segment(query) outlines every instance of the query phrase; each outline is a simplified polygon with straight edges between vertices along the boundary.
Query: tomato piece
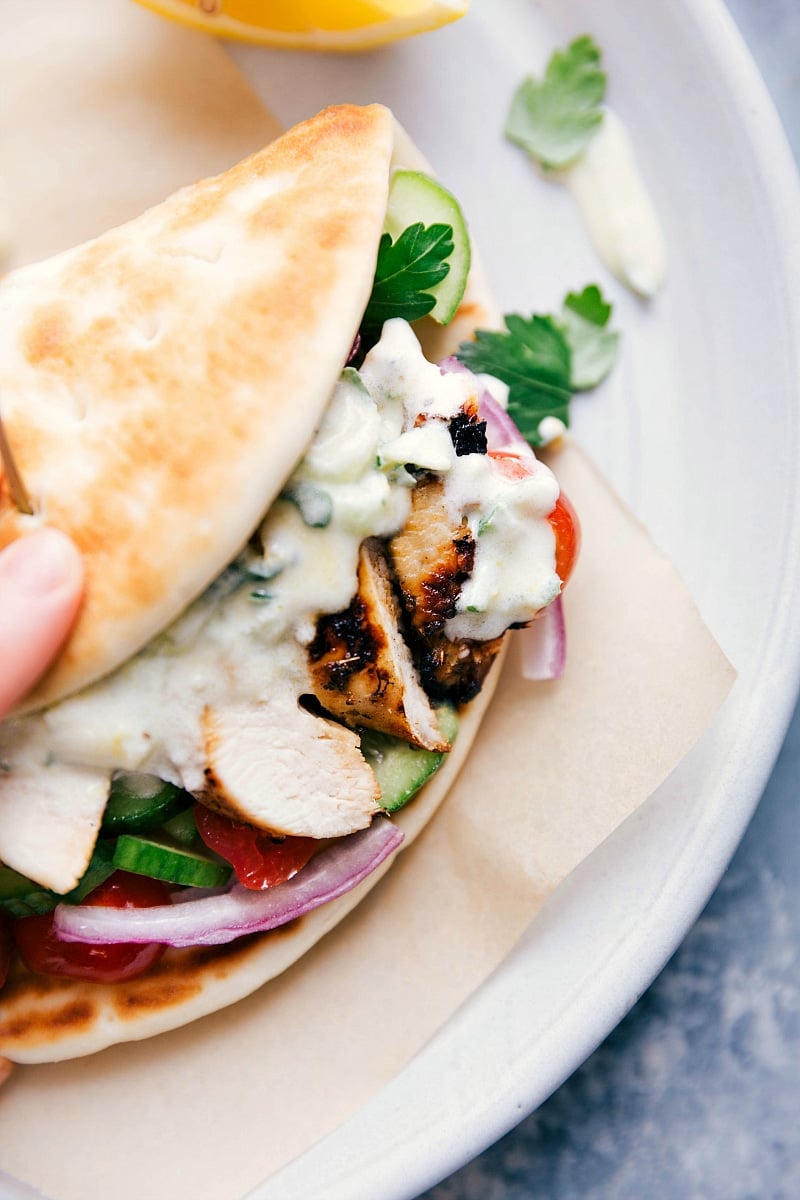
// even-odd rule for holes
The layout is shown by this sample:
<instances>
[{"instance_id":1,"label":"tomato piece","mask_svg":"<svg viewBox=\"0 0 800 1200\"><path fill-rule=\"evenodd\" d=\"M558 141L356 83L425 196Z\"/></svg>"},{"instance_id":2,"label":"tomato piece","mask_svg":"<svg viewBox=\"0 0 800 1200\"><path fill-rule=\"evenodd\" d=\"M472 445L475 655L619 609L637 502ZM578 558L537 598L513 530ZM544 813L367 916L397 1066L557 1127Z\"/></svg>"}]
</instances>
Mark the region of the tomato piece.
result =
<instances>
[{"instance_id":1,"label":"tomato piece","mask_svg":"<svg viewBox=\"0 0 800 1200\"><path fill-rule=\"evenodd\" d=\"M508 478L515 480L522 480L532 473L526 463L516 453L509 451L490 450L487 455L497 462L503 474Z\"/></svg>"},{"instance_id":2,"label":"tomato piece","mask_svg":"<svg viewBox=\"0 0 800 1200\"><path fill-rule=\"evenodd\" d=\"M5 985L14 947L14 942L10 918L0 913L0 990Z\"/></svg>"},{"instance_id":3,"label":"tomato piece","mask_svg":"<svg viewBox=\"0 0 800 1200\"><path fill-rule=\"evenodd\" d=\"M567 497L562 491L548 519L556 538L555 570L562 582L562 587L568 582L578 556L581 537L580 525L576 512Z\"/></svg>"},{"instance_id":4,"label":"tomato piece","mask_svg":"<svg viewBox=\"0 0 800 1200\"><path fill-rule=\"evenodd\" d=\"M139 944L88 944L63 941L54 929L54 913L45 915L20 918L15 923L14 934L17 948L25 964L31 971L63 977L103 983L114 983L135 977L153 965L164 954L165 946L155 943ZM170 903L170 889L160 881L122 871L117 871L84 898L84 905L123 908L151 907Z\"/></svg>"},{"instance_id":5,"label":"tomato piece","mask_svg":"<svg viewBox=\"0 0 800 1200\"><path fill-rule=\"evenodd\" d=\"M321 843L316 839L305 837L275 837L245 823L234 821L199 804L194 809L195 821L200 835L207 846L232 864L240 883L252 890L263 890L286 881L297 873L310 859Z\"/></svg>"}]
</instances>

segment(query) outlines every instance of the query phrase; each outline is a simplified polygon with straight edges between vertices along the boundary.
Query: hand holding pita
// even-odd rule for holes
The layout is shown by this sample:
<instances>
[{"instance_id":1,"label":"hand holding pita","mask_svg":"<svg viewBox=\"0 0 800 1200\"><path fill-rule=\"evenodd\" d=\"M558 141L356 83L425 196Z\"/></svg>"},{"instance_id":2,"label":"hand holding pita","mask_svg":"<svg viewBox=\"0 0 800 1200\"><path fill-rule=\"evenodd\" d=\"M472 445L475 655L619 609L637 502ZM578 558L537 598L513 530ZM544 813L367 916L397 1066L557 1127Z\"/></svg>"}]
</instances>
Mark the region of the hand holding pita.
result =
<instances>
[{"instance_id":1,"label":"hand holding pita","mask_svg":"<svg viewBox=\"0 0 800 1200\"><path fill-rule=\"evenodd\" d=\"M42 674L64 641L77 613L83 590L83 564L78 550L67 537L54 529L44 529L18 539L0 554L0 719Z\"/></svg>"}]
</instances>

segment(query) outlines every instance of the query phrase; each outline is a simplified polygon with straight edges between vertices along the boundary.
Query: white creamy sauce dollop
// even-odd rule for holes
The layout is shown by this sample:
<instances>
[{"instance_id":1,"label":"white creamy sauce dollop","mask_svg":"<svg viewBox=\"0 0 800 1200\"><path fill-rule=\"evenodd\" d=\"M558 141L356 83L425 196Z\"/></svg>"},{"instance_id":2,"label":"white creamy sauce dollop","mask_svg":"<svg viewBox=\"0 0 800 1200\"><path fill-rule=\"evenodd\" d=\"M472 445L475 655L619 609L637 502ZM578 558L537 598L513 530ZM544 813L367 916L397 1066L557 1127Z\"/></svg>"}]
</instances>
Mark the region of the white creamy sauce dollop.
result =
<instances>
[{"instance_id":1,"label":"white creamy sauce dollop","mask_svg":"<svg viewBox=\"0 0 800 1200\"><path fill-rule=\"evenodd\" d=\"M667 266L666 242L656 210L639 170L630 138L621 120L612 110L607 108L600 127L582 156L573 164L554 175L573 193L596 251L621 282L642 296L652 297L664 283Z\"/></svg>"},{"instance_id":2,"label":"white creamy sauce dollop","mask_svg":"<svg viewBox=\"0 0 800 1200\"><path fill-rule=\"evenodd\" d=\"M554 416L546 416L539 423L537 432L542 446L548 446L563 436L566 432L566 426L563 420Z\"/></svg>"},{"instance_id":3,"label":"white creamy sauce dollop","mask_svg":"<svg viewBox=\"0 0 800 1200\"><path fill-rule=\"evenodd\" d=\"M451 639L464 637L484 640L500 636L510 625L529 621L538 610L557 598L562 584L555 571L555 536L547 518L558 500L559 488L551 471L537 460L531 464L532 473L523 479L508 479L489 456L470 455L457 460L453 473L448 477L445 494L452 511L465 514L476 548L474 567L459 596L456 615L446 623L446 632Z\"/></svg>"},{"instance_id":4,"label":"white creamy sauce dollop","mask_svg":"<svg viewBox=\"0 0 800 1200\"><path fill-rule=\"evenodd\" d=\"M361 374L381 405L402 400L408 431L380 451L400 460L405 450L413 446L419 456L405 458L421 466L433 463L444 484L445 501L454 524L465 519L475 541L475 566L459 597L456 614L444 627L451 640L466 637L483 641L500 635L512 624L527 622L560 593L561 583L555 572L555 537L548 520L560 492L552 472L531 454L526 460L531 473L524 479L512 478L488 454L457 455L445 423L475 397L475 376L458 372L443 374L424 358L410 328L403 321L387 321L381 342L368 356ZM480 376L477 382L505 407L508 387L489 376ZM552 433L565 432L561 421ZM417 425L420 411L428 419Z\"/></svg>"}]
</instances>

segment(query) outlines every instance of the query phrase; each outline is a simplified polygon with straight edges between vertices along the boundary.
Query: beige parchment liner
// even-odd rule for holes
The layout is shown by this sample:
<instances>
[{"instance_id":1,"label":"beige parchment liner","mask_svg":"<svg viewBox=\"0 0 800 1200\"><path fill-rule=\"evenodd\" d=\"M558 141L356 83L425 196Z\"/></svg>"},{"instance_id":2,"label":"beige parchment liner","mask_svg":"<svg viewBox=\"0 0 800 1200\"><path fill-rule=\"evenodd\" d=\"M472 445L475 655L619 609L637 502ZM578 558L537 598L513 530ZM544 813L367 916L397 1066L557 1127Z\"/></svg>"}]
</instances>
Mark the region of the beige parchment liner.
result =
<instances>
[{"instance_id":1,"label":"beige parchment liner","mask_svg":"<svg viewBox=\"0 0 800 1200\"><path fill-rule=\"evenodd\" d=\"M121 1045L86 1060L18 1069L0 1095L0 1166L60 1200L140 1200L234 1200L341 1123L393 1076L504 957L554 887L653 791L697 739L729 689L733 675L674 570L576 447L566 447L553 465L583 518L584 555L566 596L570 659L564 679L554 684L525 684L512 649L488 716L460 779L430 827L356 911L288 972L231 1008L148 1042ZM13 28L4 33L0 159L15 261L43 256L126 219L187 181L220 170L276 134L276 124L255 99L220 46L161 21L121 0L38 0L16 9Z\"/></svg>"}]
</instances>

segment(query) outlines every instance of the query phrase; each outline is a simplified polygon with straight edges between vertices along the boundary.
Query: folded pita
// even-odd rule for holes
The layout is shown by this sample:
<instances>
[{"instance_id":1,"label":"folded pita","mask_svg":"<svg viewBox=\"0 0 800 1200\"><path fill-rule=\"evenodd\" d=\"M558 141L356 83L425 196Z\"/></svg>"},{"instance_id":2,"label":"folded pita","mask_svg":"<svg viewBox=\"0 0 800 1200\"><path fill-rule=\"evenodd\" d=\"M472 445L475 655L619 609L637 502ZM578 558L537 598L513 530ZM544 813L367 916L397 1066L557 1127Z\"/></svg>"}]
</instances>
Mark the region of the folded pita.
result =
<instances>
[{"instance_id":1,"label":"folded pita","mask_svg":"<svg viewBox=\"0 0 800 1200\"><path fill-rule=\"evenodd\" d=\"M92 242L10 276L0 288L1 387L8 437L38 510L32 518L18 514L0 478L0 546L43 521L74 537L86 557L89 586L79 624L60 661L26 703L26 711L48 705L115 669L169 624L234 558L279 492L316 430L359 326L370 292L393 168L429 169L386 108L328 109L226 174L185 189L137 220ZM17 962L0 997L0 1054L21 1062L51 1061L90 1053L116 1042L148 1037L233 1003L285 969L354 907L390 865L390 859L358 888L289 926L219 947L169 952L148 974L111 987L33 975ZM106 790L94 779L59 770L48 793L0 790L0 858L26 873L41 853L42 829L47 821L57 865L88 859L102 818ZM499 672L495 668L479 697L462 712L459 738L441 770L408 807L393 818L410 844L441 802L469 750ZM477 326L491 326L497 319L479 266L475 265L459 312L449 328L429 330L428 354L446 355Z\"/></svg>"}]
</instances>

